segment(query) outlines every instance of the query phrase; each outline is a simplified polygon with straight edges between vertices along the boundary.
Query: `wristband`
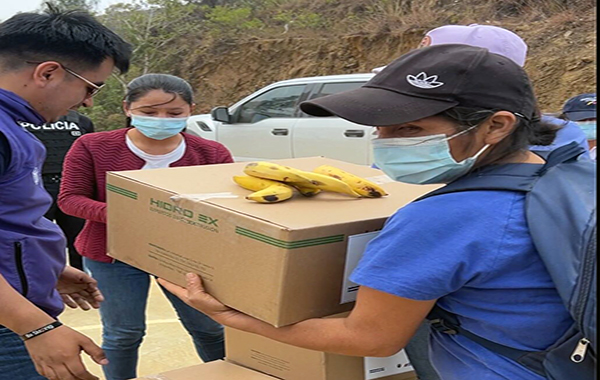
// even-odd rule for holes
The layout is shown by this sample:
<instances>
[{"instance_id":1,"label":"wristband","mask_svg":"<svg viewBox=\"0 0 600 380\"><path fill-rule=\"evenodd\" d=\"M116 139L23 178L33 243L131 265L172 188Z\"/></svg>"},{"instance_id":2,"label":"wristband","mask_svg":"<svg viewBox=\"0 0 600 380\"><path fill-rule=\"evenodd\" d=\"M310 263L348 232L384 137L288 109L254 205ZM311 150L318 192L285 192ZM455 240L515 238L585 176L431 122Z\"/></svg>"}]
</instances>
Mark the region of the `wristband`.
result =
<instances>
[{"instance_id":1,"label":"wristband","mask_svg":"<svg viewBox=\"0 0 600 380\"><path fill-rule=\"evenodd\" d=\"M54 322L49 324L22 335L19 337L24 341L26 341L40 335L53 330L63 325L61 322L57 321Z\"/></svg>"}]
</instances>

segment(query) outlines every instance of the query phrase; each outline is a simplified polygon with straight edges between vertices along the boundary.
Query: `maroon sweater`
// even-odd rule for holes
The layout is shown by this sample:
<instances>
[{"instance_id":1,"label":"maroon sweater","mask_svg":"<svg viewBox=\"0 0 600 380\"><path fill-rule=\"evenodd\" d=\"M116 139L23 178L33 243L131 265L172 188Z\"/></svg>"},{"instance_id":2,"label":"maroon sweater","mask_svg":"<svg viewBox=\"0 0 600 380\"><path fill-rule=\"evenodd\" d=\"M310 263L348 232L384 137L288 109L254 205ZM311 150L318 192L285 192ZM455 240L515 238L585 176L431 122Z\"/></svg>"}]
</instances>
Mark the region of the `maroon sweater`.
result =
<instances>
[{"instance_id":1,"label":"maroon sweater","mask_svg":"<svg viewBox=\"0 0 600 380\"><path fill-rule=\"evenodd\" d=\"M86 220L85 226L76 239L75 246L81 255L100 262L109 262L113 260L107 255L106 210L106 172L113 171L140 170L146 162L130 151L126 144L126 135L128 128L111 131L87 134L77 139L66 156L63 166L61 186L58 204L63 212ZM186 151L181 159L171 164L172 167L228 163L233 162L231 154L222 144L188 134L182 133L186 143Z\"/></svg>"}]
</instances>

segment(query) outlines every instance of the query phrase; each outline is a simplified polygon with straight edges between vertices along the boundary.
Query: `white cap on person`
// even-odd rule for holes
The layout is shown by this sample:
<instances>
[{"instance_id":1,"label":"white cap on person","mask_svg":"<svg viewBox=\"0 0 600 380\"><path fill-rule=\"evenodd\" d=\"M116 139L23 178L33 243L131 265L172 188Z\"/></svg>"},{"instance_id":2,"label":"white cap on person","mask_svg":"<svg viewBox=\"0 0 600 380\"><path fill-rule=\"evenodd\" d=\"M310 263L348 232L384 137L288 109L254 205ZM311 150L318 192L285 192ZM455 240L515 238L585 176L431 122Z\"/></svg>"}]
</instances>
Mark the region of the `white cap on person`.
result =
<instances>
[{"instance_id":1,"label":"white cap on person","mask_svg":"<svg viewBox=\"0 0 600 380\"><path fill-rule=\"evenodd\" d=\"M528 48L523 39L513 32L500 27L488 25L471 24L467 26L463 25L447 25L428 31L419 45L420 48L430 46L445 44L463 44L487 49L492 53L498 54L507 57L522 67L524 66ZM381 71L385 66L372 69L373 74Z\"/></svg>"}]
</instances>

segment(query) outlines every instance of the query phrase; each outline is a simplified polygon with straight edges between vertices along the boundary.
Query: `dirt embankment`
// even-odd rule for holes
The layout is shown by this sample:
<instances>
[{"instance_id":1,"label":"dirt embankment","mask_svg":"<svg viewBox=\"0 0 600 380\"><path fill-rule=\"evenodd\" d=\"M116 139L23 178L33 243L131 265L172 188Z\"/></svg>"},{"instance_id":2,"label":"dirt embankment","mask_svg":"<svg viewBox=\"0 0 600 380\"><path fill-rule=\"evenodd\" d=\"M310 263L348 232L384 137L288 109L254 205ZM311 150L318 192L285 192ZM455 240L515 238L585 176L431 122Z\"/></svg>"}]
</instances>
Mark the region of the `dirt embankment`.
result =
<instances>
[{"instance_id":1,"label":"dirt embankment","mask_svg":"<svg viewBox=\"0 0 600 380\"><path fill-rule=\"evenodd\" d=\"M326 38L289 38L253 40L201 48L181 66L181 71L195 73L191 77L197 92L198 113L208 112L214 106L231 104L261 87L279 80L309 76L369 72L373 68L388 63L402 54L417 46L427 28L399 33L389 33L373 35L354 35ZM512 30L524 38L530 47L526 69L533 81L542 110L549 112L559 111L566 98L585 92L596 92L596 50L595 11L585 15L568 14L549 19L525 23L513 21L502 24L494 23Z\"/></svg>"}]
</instances>

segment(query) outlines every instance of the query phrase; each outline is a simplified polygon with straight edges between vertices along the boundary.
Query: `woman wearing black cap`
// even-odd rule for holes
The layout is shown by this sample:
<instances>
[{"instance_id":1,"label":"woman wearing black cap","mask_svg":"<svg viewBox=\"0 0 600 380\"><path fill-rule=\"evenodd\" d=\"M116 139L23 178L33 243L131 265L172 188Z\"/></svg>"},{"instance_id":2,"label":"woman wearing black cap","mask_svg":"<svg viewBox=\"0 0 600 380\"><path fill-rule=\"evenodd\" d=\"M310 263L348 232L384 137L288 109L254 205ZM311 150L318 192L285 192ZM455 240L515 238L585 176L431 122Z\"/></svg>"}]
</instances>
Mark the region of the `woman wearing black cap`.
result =
<instances>
[{"instance_id":1,"label":"woman wearing black cap","mask_svg":"<svg viewBox=\"0 0 600 380\"><path fill-rule=\"evenodd\" d=\"M309 349L359 356L389 356L403 348L435 305L460 316L460 321L465 329L501 344L527 351L544 350L563 335L573 322L533 244L525 217L525 194L518 192L485 190L439 195L409 204L390 218L380 235L370 243L351 280L361 285L355 308L346 319L313 319L278 329L226 307L204 292L198 277L189 274L187 290L162 281L168 289L222 324ZM530 144L549 144L555 137L554 127L542 124L536 111L536 101L528 77L520 67L508 59L479 48L462 45L440 45L410 52L392 63L360 89L303 103L302 111L317 116L338 116L359 124L378 126L379 138L374 140L375 164L394 180L416 184L450 183L470 173L495 164L512 163L542 167L544 160L527 149ZM443 380L539 380L544 378L515 362L489 350L462 335L450 335L434 331L430 342L432 362Z\"/></svg>"}]
</instances>

